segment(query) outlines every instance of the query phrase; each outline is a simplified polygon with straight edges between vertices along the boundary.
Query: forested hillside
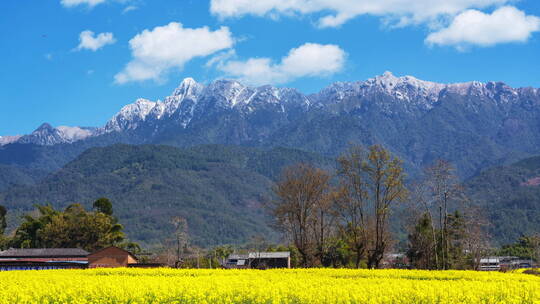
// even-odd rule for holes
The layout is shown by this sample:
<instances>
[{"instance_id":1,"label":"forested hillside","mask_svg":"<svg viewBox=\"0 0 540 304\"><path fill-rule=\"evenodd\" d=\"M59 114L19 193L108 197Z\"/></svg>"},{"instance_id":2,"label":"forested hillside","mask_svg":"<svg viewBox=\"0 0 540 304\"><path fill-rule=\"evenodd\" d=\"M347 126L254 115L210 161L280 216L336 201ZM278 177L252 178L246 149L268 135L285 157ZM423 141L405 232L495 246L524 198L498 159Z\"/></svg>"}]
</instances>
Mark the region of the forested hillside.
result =
<instances>
[{"instance_id":1,"label":"forested hillside","mask_svg":"<svg viewBox=\"0 0 540 304\"><path fill-rule=\"evenodd\" d=\"M314 154L289 149L277 148L267 151L248 148L211 145L184 149L166 146L143 146L115 145L104 148L91 148L60 170L33 186L16 186L0 194L0 205L4 205L12 212L30 211L36 203L42 204L48 202L59 208L78 202L88 207L95 199L105 196L114 202L116 213L120 221L125 224L128 238L154 247L173 236L172 218L178 216L186 218L192 243L200 246L229 243L242 243L253 235L260 234L271 239L277 235L269 228L263 206L268 199L273 180L278 177L283 167L298 162L311 162L323 167L332 167L333 161Z\"/></svg>"},{"instance_id":2,"label":"forested hillside","mask_svg":"<svg viewBox=\"0 0 540 304\"><path fill-rule=\"evenodd\" d=\"M487 216L491 223L490 230L492 237L501 244L513 243L520 235L528 235L540 231L540 156L525 159L511 165L496 167L485 171L469 180L466 185L471 201L484 207Z\"/></svg>"}]
</instances>

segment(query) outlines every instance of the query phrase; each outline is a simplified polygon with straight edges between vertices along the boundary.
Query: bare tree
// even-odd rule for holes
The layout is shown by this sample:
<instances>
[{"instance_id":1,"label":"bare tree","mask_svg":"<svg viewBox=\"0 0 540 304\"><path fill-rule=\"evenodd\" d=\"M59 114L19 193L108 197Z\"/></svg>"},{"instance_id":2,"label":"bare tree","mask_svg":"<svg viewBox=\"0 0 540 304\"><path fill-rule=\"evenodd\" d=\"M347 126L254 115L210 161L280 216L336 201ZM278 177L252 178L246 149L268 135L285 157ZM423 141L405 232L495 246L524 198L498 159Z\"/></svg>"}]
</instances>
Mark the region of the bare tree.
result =
<instances>
[{"instance_id":1,"label":"bare tree","mask_svg":"<svg viewBox=\"0 0 540 304\"><path fill-rule=\"evenodd\" d=\"M409 202L410 202L416 217L413 221L416 224L422 221L429 226L430 231L429 240L425 239L423 244L431 248L423 248L423 251L433 256L426 260L430 262L430 263L424 264L425 268L432 269L432 268L441 269L440 264L438 250L438 232L435 226L435 222L432 207L433 202L429 183L425 182L420 182L411 186L412 190L409 197L410 198ZM432 265L430 264L432 260L436 264ZM421 209L421 213L417 211ZM426 220L422 218L426 216ZM418 228L413 226L414 229Z\"/></svg>"},{"instance_id":2,"label":"bare tree","mask_svg":"<svg viewBox=\"0 0 540 304\"><path fill-rule=\"evenodd\" d=\"M439 238L439 248L440 255L439 259L442 269L448 269L450 266L449 252L450 248L450 243L448 222L449 216L449 208L456 208L462 203L466 201L463 189L455 172L455 168L448 161L442 160L437 160L434 165L426 169L426 182L429 193L429 201L431 206L437 209L438 215L438 224L440 233Z\"/></svg>"},{"instance_id":3,"label":"bare tree","mask_svg":"<svg viewBox=\"0 0 540 304\"><path fill-rule=\"evenodd\" d=\"M391 208L396 203L405 201L408 195L408 191L404 184L404 173L401 160L391 155L389 151L379 145L374 145L369 148L369 153L364 166L364 170L367 180L367 190L372 205L373 219L373 230L374 236L371 237L368 253L368 268L379 268L380 264L389 245L390 241L388 227L388 219Z\"/></svg>"},{"instance_id":4,"label":"bare tree","mask_svg":"<svg viewBox=\"0 0 540 304\"><path fill-rule=\"evenodd\" d=\"M471 206L465 211L466 231L465 248L470 256L471 265L474 270L478 270L480 265L480 259L489 254L491 248L487 231L490 224L483 211L481 208Z\"/></svg>"},{"instance_id":5,"label":"bare tree","mask_svg":"<svg viewBox=\"0 0 540 304\"><path fill-rule=\"evenodd\" d=\"M463 188L455 172L456 171L452 164L444 160L436 160L433 165L425 169L424 173L425 177L422 183L418 184L413 192L415 193L414 198L423 208L429 217L431 222L435 249L434 249L436 269L448 269L452 264L450 250L452 246L449 225L449 220L451 217L450 210L454 209L465 208L467 201Z\"/></svg>"},{"instance_id":6,"label":"bare tree","mask_svg":"<svg viewBox=\"0 0 540 304\"><path fill-rule=\"evenodd\" d=\"M291 240L298 250L301 256L302 262L302 266L306 267L314 265L317 250L324 247L324 243L326 239L328 224L326 210L328 204L330 189L330 174L325 171L306 164L300 164L286 168L281 179L273 189L278 199L272 203L271 209L277 221L278 227L282 229Z\"/></svg>"},{"instance_id":7,"label":"bare tree","mask_svg":"<svg viewBox=\"0 0 540 304\"><path fill-rule=\"evenodd\" d=\"M338 175L340 183L340 187L336 193L334 206L341 222L341 229L347 243L353 250L355 254L355 265L358 269L365 254L368 240L368 217L367 210L369 195L368 197L367 186L364 174L366 152L361 146L352 146L345 154L338 158Z\"/></svg>"}]
</instances>

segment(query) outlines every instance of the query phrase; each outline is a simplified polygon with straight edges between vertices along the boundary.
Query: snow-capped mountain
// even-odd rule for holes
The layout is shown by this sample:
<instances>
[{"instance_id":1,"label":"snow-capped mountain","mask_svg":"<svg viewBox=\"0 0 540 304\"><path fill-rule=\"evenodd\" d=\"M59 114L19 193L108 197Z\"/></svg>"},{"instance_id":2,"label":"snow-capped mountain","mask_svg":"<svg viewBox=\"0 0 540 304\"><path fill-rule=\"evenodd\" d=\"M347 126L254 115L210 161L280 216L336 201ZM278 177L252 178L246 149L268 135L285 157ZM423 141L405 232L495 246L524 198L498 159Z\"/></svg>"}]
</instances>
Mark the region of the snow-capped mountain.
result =
<instances>
[{"instance_id":1,"label":"snow-capped mountain","mask_svg":"<svg viewBox=\"0 0 540 304\"><path fill-rule=\"evenodd\" d=\"M140 99L135 102L124 107L100 130L101 134L110 132L134 130L145 125L154 128L161 128L160 124L174 125L185 130L194 118L200 119L207 115L221 111L236 111L245 115L273 106L275 112L285 113L287 109L298 108L308 109L310 102L307 96L294 89L286 88L278 88L270 86L264 86L256 88L245 86L237 81L229 80L220 80L210 83L207 87L190 78L186 78L174 92L163 100L154 102L144 99Z\"/></svg>"},{"instance_id":2,"label":"snow-capped mountain","mask_svg":"<svg viewBox=\"0 0 540 304\"><path fill-rule=\"evenodd\" d=\"M20 143L41 145L48 146L63 143L72 143L93 136L97 134L95 128L86 128L78 127L60 126L55 128L47 123L43 123L40 127L30 134L19 137L15 142Z\"/></svg>"},{"instance_id":3,"label":"snow-capped mountain","mask_svg":"<svg viewBox=\"0 0 540 304\"><path fill-rule=\"evenodd\" d=\"M372 97L375 95L384 95L408 102L421 103L428 108L437 100L440 92L447 87L452 85L441 84L427 81L423 81L411 76L396 77L390 72L385 72L384 74L364 81L354 82L341 82L335 83L324 89L319 93L311 95L311 98L322 103L339 103L348 97Z\"/></svg>"},{"instance_id":4,"label":"snow-capped mountain","mask_svg":"<svg viewBox=\"0 0 540 304\"><path fill-rule=\"evenodd\" d=\"M102 130L103 133L107 133L117 131L123 131L127 130L136 129L139 125L145 121L148 115L156 106L156 102L148 101L150 100L139 98L135 103L126 105L116 114L110 119Z\"/></svg>"},{"instance_id":5,"label":"snow-capped mountain","mask_svg":"<svg viewBox=\"0 0 540 304\"><path fill-rule=\"evenodd\" d=\"M154 101L142 98L125 106L101 128L61 127L55 128L45 123L30 135L0 137L0 146L12 143L29 143L41 145L52 145L60 143L70 143L110 133L118 132L122 133L144 131L137 141L153 142L155 138L187 136L186 142L195 141L204 133L218 141L224 143L261 142L273 137L279 129L299 123L314 112L322 112L335 115L352 112L359 121L384 115L393 118L396 124L402 123L397 119L419 119L450 99L455 103L461 98L474 100L462 106L477 111L489 105L499 107L490 111L499 111L503 116L512 104L535 107L539 102L539 90L532 88L515 89L499 82L480 83L475 81L455 84L443 84L420 80L411 76L396 77L390 71L365 81L335 83L315 94L306 95L294 89L269 86L250 87L233 80L218 80L206 85L198 83L192 78L186 78L170 95L162 100Z\"/></svg>"},{"instance_id":6,"label":"snow-capped mountain","mask_svg":"<svg viewBox=\"0 0 540 304\"><path fill-rule=\"evenodd\" d=\"M0 136L0 146L12 143L17 141L22 136L18 135L16 136Z\"/></svg>"}]
</instances>

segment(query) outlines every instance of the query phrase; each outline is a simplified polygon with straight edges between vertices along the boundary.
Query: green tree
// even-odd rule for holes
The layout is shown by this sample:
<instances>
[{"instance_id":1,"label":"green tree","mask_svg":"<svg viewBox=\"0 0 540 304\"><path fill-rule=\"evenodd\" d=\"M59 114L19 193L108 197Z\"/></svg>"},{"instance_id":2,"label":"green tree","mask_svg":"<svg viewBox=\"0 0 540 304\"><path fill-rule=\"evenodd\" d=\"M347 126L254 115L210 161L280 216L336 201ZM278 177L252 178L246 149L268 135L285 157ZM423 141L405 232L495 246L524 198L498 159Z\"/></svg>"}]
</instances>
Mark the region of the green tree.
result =
<instances>
[{"instance_id":1,"label":"green tree","mask_svg":"<svg viewBox=\"0 0 540 304\"><path fill-rule=\"evenodd\" d=\"M6 219L7 211L5 207L0 205L0 250L4 250L6 246L7 240L7 239L4 235L6 227L7 227L7 223Z\"/></svg>"},{"instance_id":2,"label":"green tree","mask_svg":"<svg viewBox=\"0 0 540 304\"><path fill-rule=\"evenodd\" d=\"M25 215L23 222L16 231L10 246L18 248L82 248L89 251L94 251L112 245L120 245L125 239L123 228L112 215L100 211L94 212L88 212L79 204L72 204L63 211L57 211L49 205L37 206L37 215Z\"/></svg>"},{"instance_id":3,"label":"green tree","mask_svg":"<svg viewBox=\"0 0 540 304\"><path fill-rule=\"evenodd\" d=\"M529 258L534 259L539 262L540 258L538 255L540 242L540 235L532 236L522 235L515 243L503 246L498 253L499 255L510 256L515 256L523 258Z\"/></svg>"},{"instance_id":4,"label":"green tree","mask_svg":"<svg viewBox=\"0 0 540 304\"><path fill-rule=\"evenodd\" d=\"M390 152L380 145L374 145L369 148L369 153L364 165L364 170L366 178L367 191L372 209L370 229L372 234L368 246L368 268L379 268L381 262L389 246L390 238L388 224L388 219L392 208L396 203L405 201L409 195L404 183L405 174L402 166L402 162L399 158L392 156Z\"/></svg>"},{"instance_id":5,"label":"green tree","mask_svg":"<svg viewBox=\"0 0 540 304\"><path fill-rule=\"evenodd\" d=\"M448 221L447 219L448 227L448 241L449 245L448 252L448 261L450 269L463 269L467 267L467 264L465 252L465 244L467 236L466 226L465 219L461 213L457 210L452 213L448 215Z\"/></svg>"},{"instance_id":6,"label":"green tree","mask_svg":"<svg viewBox=\"0 0 540 304\"><path fill-rule=\"evenodd\" d=\"M436 254L434 251L435 247L434 244L435 240L433 239L431 218L429 214L424 213L418 221L412 232L408 237L409 244L408 245L407 255L412 266L419 269L432 269L436 268L435 258Z\"/></svg>"},{"instance_id":7,"label":"green tree","mask_svg":"<svg viewBox=\"0 0 540 304\"><path fill-rule=\"evenodd\" d=\"M6 215L7 215L7 211L5 207L1 205L0 206L0 238L5 232L5 230L7 226Z\"/></svg>"},{"instance_id":8,"label":"green tree","mask_svg":"<svg viewBox=\"0 0 540 304\"><path fill-rule=\"evenodd\" d=\"M99 212L101 212L107 215L111 216L113 215L113 211L112 202L107 198L100 198L93 203L93 208Z\"/></svg>"},{"instance_id":9,"label":"green tree","mask_svg":"<svg viewBox=\"0 0 540 304\"><path fill-rule=\"evenodd\" d=\"M16 231L10 245L11 247L20 248L39 248L46 247L39 234L44 227L51 222L53 217L54 217L61 212L55 210L50 204L45 205L35 205L37 215L32 215L28 214L23 216L23 221Z\"/></svg>"}]
</instances>

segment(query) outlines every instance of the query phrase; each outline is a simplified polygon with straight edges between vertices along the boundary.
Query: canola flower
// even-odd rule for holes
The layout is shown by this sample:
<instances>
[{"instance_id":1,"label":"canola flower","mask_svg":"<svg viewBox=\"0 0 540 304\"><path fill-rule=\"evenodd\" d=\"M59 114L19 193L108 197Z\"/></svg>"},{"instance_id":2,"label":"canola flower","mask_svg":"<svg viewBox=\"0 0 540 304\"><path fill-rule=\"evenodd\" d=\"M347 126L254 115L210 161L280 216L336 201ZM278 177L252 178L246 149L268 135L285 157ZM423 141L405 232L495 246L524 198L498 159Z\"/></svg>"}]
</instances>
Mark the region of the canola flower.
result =
<instances>
[{"instance_id":1,"label":"canola flower","mask_svg":"<svg viewBox=\"0 0 540 304\"><path fill-rule=\"evenodd\" d=\"M540 302L540 277L517 273L457 271L376 270L314 269L269 270L186 270L164 269L95 269L91 270L65 270L0 272L0 303L129 303L133 304L142 303L308 303L367 303L371 304L390 303L414 304L419 303L483 303L487 304L498 303L532 304Z\"/></svg>"}]
</instances>

